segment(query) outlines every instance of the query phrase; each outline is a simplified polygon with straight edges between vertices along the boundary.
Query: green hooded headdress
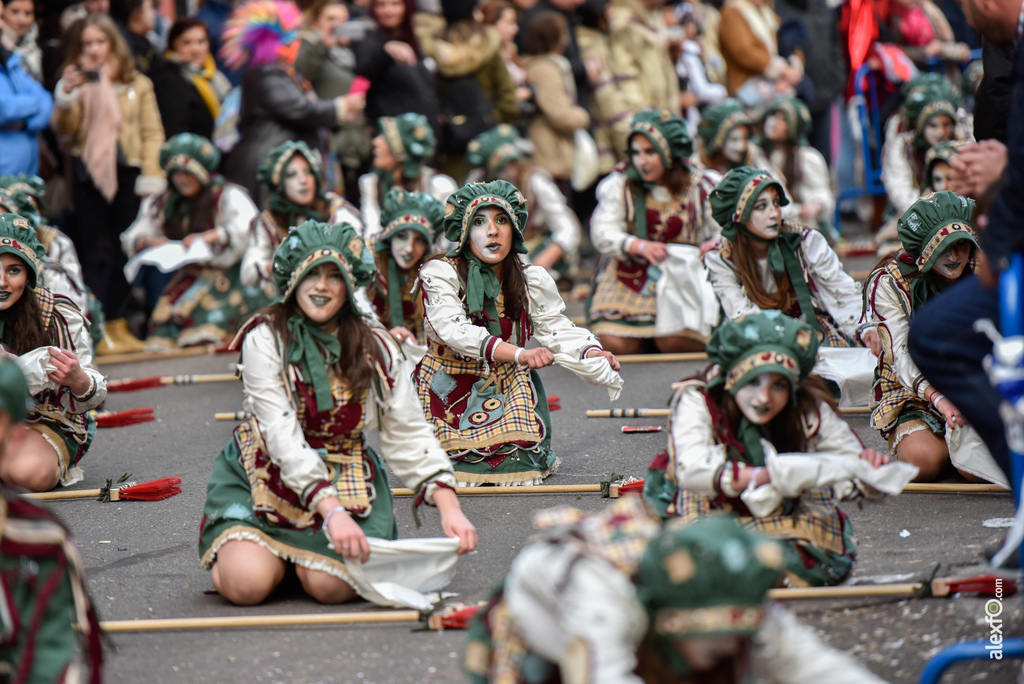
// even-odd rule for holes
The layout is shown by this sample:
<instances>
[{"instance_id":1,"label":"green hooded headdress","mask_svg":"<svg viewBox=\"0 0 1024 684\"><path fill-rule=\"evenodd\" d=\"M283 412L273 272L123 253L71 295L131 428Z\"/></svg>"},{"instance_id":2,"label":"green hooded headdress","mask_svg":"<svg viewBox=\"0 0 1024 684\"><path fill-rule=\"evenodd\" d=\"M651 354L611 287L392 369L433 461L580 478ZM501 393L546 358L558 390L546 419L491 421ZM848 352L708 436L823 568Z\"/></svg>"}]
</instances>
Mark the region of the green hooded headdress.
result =
<instances>
[{"instance_id":1,"label":"green hooded headdress","mask_svg":"<svg viewBox=\"0 0 1024 684\"><path fill-rule=\"evenodd\" d=\"M442 227L445 209L442 203L430 195L422 192L411 192L398 188L392 188L385 198L381 214L381 222L384 227L383 232L375 247L375 253L386 255L390 319L391 328L404 325L404 319L402 313L402 292L407 287L403 275L391 252L391 239L398 233L405 230L413 230L423 235L427 242L428 248L434 244L435 237Z\"/></svg>"},{"instance_id":2,"label":"green hooded headdress","mask_svg":"<svg viewBox=\"0 0 1024 684\"><path fill-rule=\"evenodd\" d=\"M297 204L288 198L285 193L285 168L296 155L300 155L306 160L315 179L315 198L326 200L323 178L323 162L320 152L311 148L303 141L287 141L271 150L268 156L260 166L257 173L257 180L269 190L268 209L286 217L290 229L306 219L318 221L324 218L313 206L305 206Z\"/></svg>"},{"instance_id":3,"label":"green hooded headdress","mask_svg":"<svg viewBox=\"0 0 1024 684\"><path fill-rule=\"evenodd\" d=\"M17 363L13 361L0 359L0 413L6 412L10 414L12 423L17 423L23 420L28 413L28 403L30 398L28 385L23 373Z\"/></svg>"},{"instance_id":4,"label":"green hooded headdress","mask_svg":"<svg viewBox=\"0 0 1024 684\"><path fill-rule=\"evenodd\" d=\"M920 273L911 283L910 291L912 304L916 310L935 294L942 291L949 283L931 271L941 254L954 243L963 240L969 241L976 248L978 244L971 220L975 204L974 200L960 196L948 190L924 196L915 202L900 218L897 225L898 234L905 251L897 257L901 273L906 277L916 273Z\"/></svg>"},{"instance_id":5,"label":"green hooded headdress","mask_svg":"<svg viewBox=\"0 0 1024 684\"><path fill-rule=\"evenodd\" d=\"M693 152L693 140L689 132L687 123L683 118L666 110L647 108L635 114L631 120L625 153L627 158L631 157L630 142L635 135L642 135L648 140L657 152L665 169L669 169L677 161L686 168L690 169L690 157ZM648 232L645 190L652 185L644 182L636 168L630 164L627 176L632 187L634 235L643 240L648 238Z\"/></svg>"},{"instance_id":6,"label":"green hooded headdress","mask_svg":"<svg viewBox=\"0 0 1024 684\"><path fill-rule=\"evenodd\" d=\"M529 253L524 242L523 232L528 216L525 197L513 184L498 180L488 183L477 183L464 186L448 197L445 208L444 230L446 238L456 245L446 256L465 258L469 265L467 276L467 311L471 314L478 314L485 310L489 318L488 325L491 335L500 336L500 327L495 301L501 291L500 282L490 267L482 263L472 252L468 243L472 219L480 208L488 206L499 207L510 219L513 227L512 242L512 252L523 254Z\"/></svg>"},{"instance_id":7,"label":"green hooded headdress","mask_svg":"<svg viewBox=\"0 0 1024 684\"><path fill-rule=\"evenodd\" d=\"M224 181L223 177L215 173L221 158L220 151L207 138L191 133L179 133L168 140L161 146L159 161L168 178L168 199L165 209L165 220L170 220L177 211L184 216L191 216L191 199L181 195L170 180L171 174L176 171L183 171L193 175L204 188L214 185L222 185Z\"/></svg>"},{"instance_id":8,"label":"green hooded headdress","mask_svg":"<svg viewBox=\"0 0 1024 684\"><path fill-rule=\"evenodd\" d=\"M330 262L337 265L343 277L348 294L346 306L358 315L365 315L356 305L354 296L357 289L368 285L373 279L376 269L371 252L353 227L346 223L330 224L309 220L292 229L273 255L273 279L282 295L278 301L288 301L305 275L321 263ZM286 321L290 339L286 353L288 363L299 364L314 387L318 411L328 411L334 403L328 378L327 366L337 362L340 357L340 344L337 338L299 312ZM327 355L326 363L322 352L314 341L319 341Z\"/></svg>"},{"instance_id":9,"label":"green hooded headdress","mask_svg":"<svg viewBox=\"0 0 1024 684\"><path fill-rule=\"evenodd\" d=\"M391 153L402 165L402 176L407 179L416 179L421 177L423 164L434 155L436 144L434 133L427 118L423 114L408 113L393 117L381 117L378 121L380 131ZM388 184L382 188L382 194L389 190L393 182L392 173L377 171L382 176L380 181Z\"/></svg>"},{"instance_id":10,"label":"green hooded headdress","mask_svg":"<svg viewBox=\"0 0 1024 684\"><path fill-rule=\"evenodd\" d=\"M708 358L712 365L706 385L709 390L720 388L734 395L757 376L769 372L778 372L789 380L794 399L796 387L812 370L816 362L819 339L814 329L809 325L773 310L768 310L726 322L713 332L707 346ZM764 454L760 439L763 435L758 427L743 416L736 434L745 450L744 461L755 466L764 466Z\"/></svg>"},{"instance_id":11,"label":"green hooded headdress","mask_svg":"<svg viewBox=\"0 0 1024 684\"><path fill-rule=\"evenodd\" d=\"M807 106L799 98L777 95L770 103L762 118L762 122L771 116L781 113L787 124L789 136L788 141L802 146L809 144L808 137L812 127L812 121L810 112ZM770 146L771 142L766 139L763 142L766 147Z\"/></svg>"},{"instance_id":12,"label":"green hooded headdress","mask_svg":"<svg viewBox=\"0 0 1024 684\"><path fill-rule=\"evenodd\" d=\"M753 136L753 124L739 101L733 98L729 98L716 105L707 106L701 113L702 118L698 128L698 136L702 139L707 156L711 157L721 149L730 132L738 126L747 126L749 136Z\"/></svg>"},{"instance_id":13,"label":"green hooded headdress","mask_svg":"<svg viewBox=\"0 0 1024 684\"><path fill-rule=\"evenodd\" d=\"M959 104L959 95L953 91L951 87L941 86L934 87L922 87L910 93L902 105L902 110L907 120L908 124L914 132L913 147L917 149L927 148L928 144L923 135L925 127L929 121L937 116L944 115L948 116L955 125L957 121L957 108Z\"/></svg>"},{"instance_id":14,"label":"green hooded headdress","mask_svg":"<svg viewBox=\"0 0 1024 684\"><path fill-rule=\"evenodd\" d=\"M0 217L0 254L7 253L14 254L25 262L29 270L28 275L28 288L35 290L38 284L38 280L46 251L44 246L38 240L35 226L26 218L17 214L3 213ZM9 334L5 327L6 317L0 317L0 342L9 343Z\"/></svg>"},{"instance_id":15,"label":"green hooded headdress","mask_svg":"<svg viewBox=\"0 0 1024 684\"><path fill-rule=\"evenodd\" d=\"M466 150L466 160L472 167L482 169L491 177L497 176L502 168L511 161L525 158L529 156L529 142L522 138L514 126L507 124L501 124L479 135L470 142Z\"/></svg>"},{"instance_id":16,"label":"green hooded headdress","mask_svg":"<svg viewBox=\"0 0 1024 684\"><path fill-rule=\"evenodd\" d=\"M686 525L678 520L668 522L658 537L650 542L641 560L635 581L637 596L650 617L649 628L656 649L670 668L680 675L688 674L691 669L674 644L679 640L728 636L750 637L758 631L765 615L764 605L768 590L775 586L784 570L784 552L778 543L743 527L733 515L715 515Z\"/></svg>"},{"instance_id":17,"label":"green hooded headdress","mask_svg":"<svg viewBox=\"0 0 1024 684\"><path fill-rule=\"evenodd\" d=\"M46 191L45 181L38 176L19 173L0 176L0 188L13 193L22 191L32 204L31 208L32 212L40 214L48 209L45 201Z\"/></svg>"},{"instance_id":18,"label":"green hooded headdress","mask_svg":"<svg viewBox=\"0 0 1024 684\"><path fill-rule=\"evenodd\" d=\"M943 141L929 148L925 156L925 183L930 186L931 184L931 173L936 163L941 162L948 164L959 154L959 148L963 143L956 141Z\"/></svg>"}]
</instances>

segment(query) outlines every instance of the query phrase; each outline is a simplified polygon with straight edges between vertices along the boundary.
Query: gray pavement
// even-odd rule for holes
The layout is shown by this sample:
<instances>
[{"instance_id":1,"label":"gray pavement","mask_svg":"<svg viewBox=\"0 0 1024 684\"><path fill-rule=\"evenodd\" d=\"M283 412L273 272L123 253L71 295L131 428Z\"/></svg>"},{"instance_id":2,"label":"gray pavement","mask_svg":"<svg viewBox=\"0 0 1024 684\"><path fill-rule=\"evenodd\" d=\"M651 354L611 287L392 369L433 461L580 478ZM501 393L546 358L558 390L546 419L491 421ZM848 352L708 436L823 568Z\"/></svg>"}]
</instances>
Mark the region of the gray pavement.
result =
<instances>
[{"instance_id":1,"label":"gray pavement","mask_svg":"<svg viewBox=\"0 0 1024 684\"><path fill-rule=\"evenodd\" d=\"M75 488L94 488L129 471L137 482L172 474L182 476L184 493L162 503L73 501L47 504L69 524L85 561L90 590L103 620L375 610L363 601L338 608L316 605L293 586L280 590L264 606L235 608L213 594L209 574L198 567L197 538L211 461L230 438L234 423L214 421L213 412L241 409L240 385L223 383L109 395L107 410L155 407L158 422L101 431L83 462L87 479ZM113 635L105 672L110 682L459 682L463 632L413 632L409 625L125 633ZM924 578L939 563L939 575L971 576L985 570L979 564L981 547L999 532L983 526L985 520L1012 516L1014 507L1007 495L905 494L885 501L846 506L860 541L857 576L908 574ZM889 682L915 682L925 660L942 647L960 640L988 638L981 599L960 597L943 599L815 601L792 606L830 644L849 650ZM559 368L541 372L549 395L560 395L563 409L552 413L554 444L563 464L549 480L551 484L597 483L613 472L642 477L651 457L665 446L665 434L623 435L622 424L663 424L661 419L586 419L585 409L610 407L604 389L590 387ZM592 512L604 505L598 494L476 496L463 498L463 506L480 533L479 551L462 559L451 589L468 602L480 599L501 576L529 536L532 510L566 503ZM669 383L697 372L701 364L644 363L624 366L625 389L617 407L663 407L670 396ZM230 355L102 367L111 378L167 374L224 372L232 362ZM994 662L958 667L946 682L1012 682L1014 665ZM426 511L423 528L415 529L407 499L396 505L401 537L441 535L436 512ZM884 446L863 415L850 421L865 442L879 449ZM1007 598L1004 615L1013 631L1020 632L1021 601Z\"/></svg>"}]
</instances>

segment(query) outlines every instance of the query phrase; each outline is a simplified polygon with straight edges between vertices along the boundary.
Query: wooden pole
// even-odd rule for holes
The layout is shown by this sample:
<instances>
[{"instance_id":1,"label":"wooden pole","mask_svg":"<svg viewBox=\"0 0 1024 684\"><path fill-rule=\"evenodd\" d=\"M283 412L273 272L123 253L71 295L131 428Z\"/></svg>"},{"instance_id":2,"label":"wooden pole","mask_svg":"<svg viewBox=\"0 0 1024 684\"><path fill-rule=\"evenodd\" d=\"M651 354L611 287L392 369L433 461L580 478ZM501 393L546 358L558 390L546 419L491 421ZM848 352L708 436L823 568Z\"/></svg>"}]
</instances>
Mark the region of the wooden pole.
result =
<instances>
[{"instance_id":1,"label":"wooden pole","mask_svg":"<svg viewBox=\"0 0 1024 684\"><path fill-rule=\"evenodd\" d=\"M669 362L698 361L706 360L707 356L706 352L683 352L681 353L639 354L630 354L615 356L620 363L646 363Z\"/></svg>"},{"instance_id":2,"label":"wooden pole","mask_svg":"<svg viewBox=\"0 0 1024 684\"><path fill-rule=\"evenodd\" d=\"M44 492L21 494L23 498L34 500L63 500L93 498L99 497L102 493L101 489L90 489L88 490L67 490Z\"/></svg>"},{"instance_id":3,"label":"wooden pole","mask_svg":"<svg viewBox=\"0 0 1024 684\"><path fill-rule=\"evenodd\" d=\"M214 353L215 349L213 345L190 347L153 352L138 352L119 354L101 355L94 357L95 364L104 365L126 363L205 355Z\"/></svg>"},{"instance_id":4,"label":"wooden pole","mask_svg":"<svg viewBox=\"0 0 1024 684\"><path fill-rule=\"evenodd\" d=\"M642 408L623 408L621 409L609 409L587 410L586 414L588 418L622 418L645 417L666 417L670 415L670 409ZM839 407L839 414L870 414L872 409L869 407L860 406L858 407Z\"/></svg>"},{"instance_id":5,"label":"wooden pole","mask_svg":"<svg viewBox=\"0 0 1024 684\"><path fill-rule=\"evenodd\" d=\"M902 491L907 492L959 493L1008 493L1011 491L999 485L992 484L955 483L909 483Z\"/></svg>"},{"instance_id":6,"label":"wooden pole","mask_svg":"<svg viewBox=\"0 0 1024 684\"><path fill-rule=\"evenodd\" d=\"M239 411L237 412L225 412L215 413L215 420L222 421L241 421L249 419L249 414L244 411Z\"/></svg>"},{"instance_id":7,"label":"wooden pole","mask_svg":"<svg viewBox=\"0 0 1024 684\"><path fill-rule=\"evenodd\" d=\"M106 633L118 632L242 628L330 625L345 625L360 624L421 622L420 611L410 610L396 610L358 613L308 614L181 618L108 621L100 622L100 628Z\"/></svg>"},{"instance_id":8,"label":"wooden pole","mask_svg":"<svg viewBox=\"0 0 1024 684\"><path fill-rule=\"evenodd\" d=\"M160 380L162 385L180 384L183 385L204 383L237 381L241 379L239 376L233 373L223 373L221 374L200 374L190 375L162 376Z\"/></svg>"},{"instance_id":9,"label":"wooden pole","mask_svg":"<svg viewBox=\"0 0 1024 684\"><path fill-rule=\"evenodd\" d=\"M887 596L912 596L918 594L924 586L920 584L906 583L902 584L822 587L804 587L771 589L768 593L769 597L776 600L849 598Z\"/></svg>"},{"instance_id":10,"label":"wooden pole","mask_svg":"<svg viewBox=\"0 0 1024 684\"><path fill-rule=\"evenodd\" d=\"M457 487L455 492L459 495L499 495L509 493L533 494L570 493L601 493L601 484L589 484L587 485L522 485L499 487L490 486L474 487ZM391 490L393 496L411 496L415 494L414 490L405 488L395 488Z\"/></svg>"}]
</instances>

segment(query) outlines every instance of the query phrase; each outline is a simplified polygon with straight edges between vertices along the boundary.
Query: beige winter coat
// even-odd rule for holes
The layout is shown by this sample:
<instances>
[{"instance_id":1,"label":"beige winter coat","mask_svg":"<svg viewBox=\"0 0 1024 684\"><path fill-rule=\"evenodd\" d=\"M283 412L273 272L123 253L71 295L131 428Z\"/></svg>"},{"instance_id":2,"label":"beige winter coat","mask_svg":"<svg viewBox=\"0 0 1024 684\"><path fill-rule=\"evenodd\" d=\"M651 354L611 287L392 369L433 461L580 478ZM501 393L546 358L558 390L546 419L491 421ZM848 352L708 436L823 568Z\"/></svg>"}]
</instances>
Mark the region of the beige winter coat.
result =
<instances>
[{"instance_id":1,"label":"beige winter coat","mask_svg":"<svg viewBox=\"0 0 1024 684\"><path fill-rule=\"evenodd\" d=\"M669 51L669 42L666 26L659 10L649 10L638 0L612 0L608 8L611 61L610 67L626 106L633 113L648 107L666 109L676 114L680 113L678 79Z\"/></svg>"},{"instance_id":2,"label":"beige winter coat","mask_svg":"<svg viewBox=\"0 0 1024 684\"><path fill-rule=\"evenodd\" d=\"M581 58L585 60L594 60L605 65L601 72L597 81L591 84L591 113L593 117L593 135L599 154L599 173L603 175L609 173L618 161L625 158L629 126L632 114L627 106L609 66L611 59L608 35L598 30L580 26L575 30Z\"/></svg>"},{"instance_id":3,"label":"beige winter coat","mask_svg":"<svg viewBox=\"0 0 1024 684\"><path fill-rule=\"evenodd\" d=\"M533 158L536 164L549 172L555 179L566 180L570 177L573 167L575 147L574 134L577 129L589 127L590 121L589 113L577 104L575 87L568 61L560 55L548 54L523 58L529 84L533 85L538 112L530 122L527 133L535 148Z\"/></svg>"}]
</instances>

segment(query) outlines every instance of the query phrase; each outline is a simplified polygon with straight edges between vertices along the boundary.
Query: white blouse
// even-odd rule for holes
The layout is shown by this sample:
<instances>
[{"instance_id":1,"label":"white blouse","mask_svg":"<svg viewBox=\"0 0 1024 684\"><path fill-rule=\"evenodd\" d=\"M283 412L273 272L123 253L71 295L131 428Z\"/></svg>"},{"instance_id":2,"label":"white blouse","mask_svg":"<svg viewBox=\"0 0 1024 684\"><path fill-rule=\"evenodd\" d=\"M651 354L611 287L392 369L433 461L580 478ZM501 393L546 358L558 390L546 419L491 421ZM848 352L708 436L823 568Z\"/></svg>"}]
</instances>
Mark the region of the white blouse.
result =
<instances>
[{"instance_id":1,"label":"white blouse","mask_svg":"<svg viewBox=\"0 0 1024 684\"><path fill-rule=\"evenodd\" d=\"M803 237L798 254L804 274L810 286L810 294L815 309L829 314L844 333L854 340L858 339L863 315L862 306L861 286L844 270L843 265L822 234L816 230L802 229ZM726 319L732 320L761 310L749 297L740 279L738 270L733 262L723 257L717 247L704 256L712 285L722 305ZM767 293L777 292L777 287L766 259L760 259L757 264L762 285Z\"/></svg>"},{"instance_id":2,"label":"white blouse","mask_svg":"<svg viewBox=\"0 0 1024 684\"><path fill-rule=\"evenodd\" d=\"M279 467L283 483L300 496L311 485L328 478L328 470L320 454L306 442L291 396L291 381L285 377L285 365L282 355L283 344L268 323L262 323L253 328L245 338L242 346L244 407L257 419L268 457ZM455 488L455 479L450 460L426 421L413 384L402 362L403 358L397 346L383 334L377 334L386 362L385 372L394 384L387 397L379 397L371 390L364 408L364 431L377 430L382 456L395 474L413 490L428 482L425 500L431 504L439 481ZM331 486L318 492L310 506L325 495L338 493Z\"/></svg>"},{"instance_id":3,"label":"white blouse","mask_svg":"<svg viewBox=\"0 0 1024 684\"><path fill-rule=\"evenodd\" d=\"M885 273L878 273L867 282L868 308L866 314L873 324L877 326L882 344L882 359L889 365L902 386L915 393L918 397L927 402L928 391L931 386L913 361L908 349L908 340L910 320L908 313L912 313L912 305L909 298L891 276Z\"/></svg>"},{"instance_id":4,"label":"white blouse","mask_svg":"<svg viewBox=\"0 0 1024 684\"><path fill-rule=\"evenodd\" d=\"M240 261L248 246L251 223L259 212L244 188L227 182L222 189L214 219L214 229L219 237L217 243L211 246L213 255L208 264L220 268L229 268ZM121 245L126 255L131 259L139 250L137 244L141 238L157 238L165 236L163 231L164 217L163 208L157 206L160 195L151 195L143 200L136 220L121 235Z\"/></svg>"},{"instance_id":5,"label":"white blouse","mask_svg":"<svg viewBox=\"0 0 1024 684\"><path fill-rule=\"evenodd\" d=\"M372 172L362 175L359 179L359 186L361 198L360 208L364 230L362 236L367 244L372 248L379 239L383 230L381 223L381 207L378 201L378 176ZM425 192L444 204L452 193L459 189L459 185L450 177L428 168L424 168L421 184L421 191ZM439 238L439 243L444 239L442 234Z\"/></svg>"},{"instance_id":6,"label":"white blouse","mask_svg":"<svg viewBox=\"0 0 1024 684\"><path fill-rule=\"evenodd\" d=\"M835 196L832 188L831 175L827 164L821 153L810 145L799 145L793 151L798 155L797 162L801 171L801 181L799 187L793 187L792 179L788 180L781 174L784 158L783 151L773 151L770 156L772 164L778 172L784 185L790 192L790 200L795 193L800 196L801 202L792 201L781 209L783 219L801 223L805 221L799 217L803 204L819 204L819 213L811 220L832 221L835 207Z\"/></svg>"},{"instance_id":7,"label":"white blouse","mask_svg":"<svg viewBox=\"0 0 1024 684\"><path fill-rule=\"evenodd\" d=\"M570 209L564 196L546 172L539 170L531 175L529 182L534 204L528 207L531 219L546 227L550 233L552 241L562 249L566 256L575 254L578 250L581 239L581 228L575 213Z\"/></svg>"},{"instance_id":8,"label":"white blouse","mask_svg":"<svg viewBox=\"0 0 1024 684\"><path fill-rule=\"evenodd\" d=\"M42 284L53 293L65 296L72 300L84 314L88 309L88 294L85 287L80 262L72 240L61 231L51 227L45 227L52 234L43 265Z\"/></svg>"}]
</instances>

